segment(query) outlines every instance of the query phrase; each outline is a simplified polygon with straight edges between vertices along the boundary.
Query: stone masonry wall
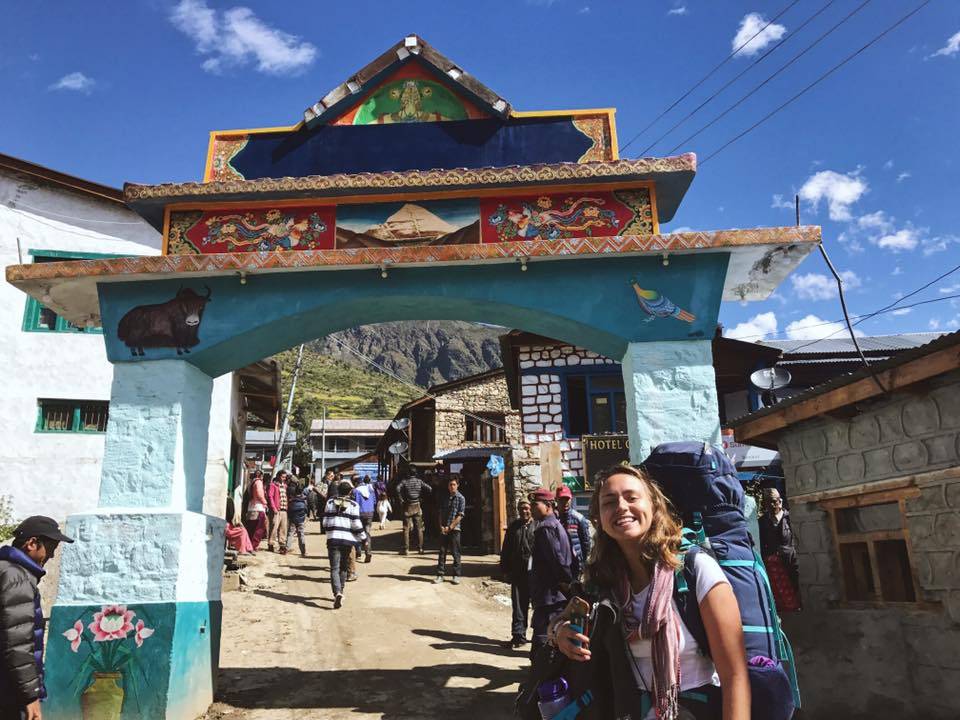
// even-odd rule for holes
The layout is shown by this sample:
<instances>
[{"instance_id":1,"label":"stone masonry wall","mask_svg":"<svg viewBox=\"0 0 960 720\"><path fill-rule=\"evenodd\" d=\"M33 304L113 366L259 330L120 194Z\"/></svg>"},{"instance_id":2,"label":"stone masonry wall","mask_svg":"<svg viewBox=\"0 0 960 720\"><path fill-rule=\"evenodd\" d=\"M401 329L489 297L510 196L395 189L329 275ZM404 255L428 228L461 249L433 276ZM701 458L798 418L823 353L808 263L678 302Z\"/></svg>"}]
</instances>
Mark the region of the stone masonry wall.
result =
<instances>
[{"instance_id":1,"label":"stone masonry wall","mask_svg":"<svg viewBox=\"0 0 960 720\"><path fill-rule=\"evenodd\" d=\"M960 660L956 651L960 644L960 373L953 372L926 385L858 406L859 414L849 421L824 416L792 427L779 441L789 496L794 496L916 475L920 496L907 501L905 519L923 606L901 605L875 609L855 609L842 606L842 582L827 513L817 503L791 502L790 513L797 538L804 611L784 617L785 628L794 643L804 700L804 716L858 718L960 718Z\"/></svg>"},{"instance_id":2,"label":"stone masonry wall","mask_svg":"<svg viewBox=\"0 0 960 720\"><path fill-rule=\"evenodd\" d=\"M465 440L467 418L462 411L478 414L483 413L502 413L505 418L505 445L519 446L521 433L519 413L510 406L505 377L501 375L480 382L472 383L438 394L435 402L436 412L436 430L435 445L437 453L461 447L481 446L490 444Z\"/></svg>"},{"instance_id":3,"label":"stone masonry wall","mask_svg":"<svg viewBox=\"0 0 960 720\"><path fill-rule=\"evenodd\" d=\"M523 450L517 456L518 478L527 492L541 485L540 474L540 444L546 442L560 442L562 475L576 477L582 475L583 469L581 442L577 440L566 440L563 421L561 376L550 372L551 369L584 366L585 370L595 365L616 365L615 361L582 348L567 345L550 347L542 346L527 346L519 348L520 382Z\"/></svg>"}]
</instances>

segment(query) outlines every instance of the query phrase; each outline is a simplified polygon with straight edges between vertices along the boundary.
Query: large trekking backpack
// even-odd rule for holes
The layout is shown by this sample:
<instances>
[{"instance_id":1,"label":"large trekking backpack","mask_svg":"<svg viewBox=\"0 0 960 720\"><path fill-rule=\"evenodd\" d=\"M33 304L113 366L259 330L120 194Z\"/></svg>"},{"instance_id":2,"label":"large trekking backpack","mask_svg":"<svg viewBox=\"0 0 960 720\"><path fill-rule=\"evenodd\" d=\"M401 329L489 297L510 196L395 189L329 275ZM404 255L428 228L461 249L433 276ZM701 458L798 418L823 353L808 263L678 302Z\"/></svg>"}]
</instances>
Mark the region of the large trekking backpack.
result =
<instances>
[{"instance_id":1,"label":"large trekking backpack","mask_svg":"<svg viewBox=\"0 0 960 720\"><path fill-rule=\"evenodd\" d=\"M693 557L698 552L707 552L716 559L729 581L738 602L743 626L747 660L760 656L772 660L773 664L751 664L748 668L753 696L752 718L790 717L800 701L792 650L781 628L767 574L749 532L744 512L744 492L732 462L724 454L707 443L691 442L675 442L658 445L642 465L670 500L684 525L685 557L683 567L678 573L676 598L684 623L702 649L710 651L696 599Z\"/></svg>"}]
</instances>

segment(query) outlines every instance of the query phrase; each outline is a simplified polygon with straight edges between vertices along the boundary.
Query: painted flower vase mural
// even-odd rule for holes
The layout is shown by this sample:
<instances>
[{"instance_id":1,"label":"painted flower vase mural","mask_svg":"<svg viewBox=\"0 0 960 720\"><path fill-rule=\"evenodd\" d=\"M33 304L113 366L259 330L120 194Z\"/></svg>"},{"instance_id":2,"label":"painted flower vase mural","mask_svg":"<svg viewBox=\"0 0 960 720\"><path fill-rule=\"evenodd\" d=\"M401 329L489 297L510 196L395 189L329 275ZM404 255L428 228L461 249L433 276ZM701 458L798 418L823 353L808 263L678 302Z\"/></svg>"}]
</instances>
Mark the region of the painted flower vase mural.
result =
<instances>
[{"instance_id":1,"label":"painted flower vase mural","mask_svg":"<svg viewBox=\"0 0 960 720\"><path fill-rule=\"evenodd\" d=\"M139 707L139 682L146 679L145 669L138 661L138 653L145 641L154 634L154 629L148 627L143 618L135 620L137 614L123 605L103 605L100 611L94 613L91 621L85 627L82 618L78 618L72 627L62 633L74 653L86 652L74 680L76 693L80 698L83 720L119 720L124 703L131 693L134 701Z\"/></svg>"}]
</instances>

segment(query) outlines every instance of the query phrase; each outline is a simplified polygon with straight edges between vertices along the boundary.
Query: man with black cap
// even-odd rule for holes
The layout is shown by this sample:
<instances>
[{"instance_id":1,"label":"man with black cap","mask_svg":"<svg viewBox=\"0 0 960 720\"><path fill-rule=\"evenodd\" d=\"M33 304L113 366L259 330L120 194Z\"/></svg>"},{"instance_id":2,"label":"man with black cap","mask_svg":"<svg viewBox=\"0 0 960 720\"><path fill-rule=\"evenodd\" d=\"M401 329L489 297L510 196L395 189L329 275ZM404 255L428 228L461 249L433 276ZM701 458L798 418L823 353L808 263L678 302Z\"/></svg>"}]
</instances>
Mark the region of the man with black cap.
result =
<instances>
[{"instance_id":1,"label":"man with black cap","mask_svg":"<svg viewBox=\"0 0 960 720\"><path fill-rule=\"evenodd\" d=\"M45 573L42 566L53 557L60 541L72 543L72 539L62 533L56 521L46 516L32 516L23 521L15 530L12 545L0 548L0 719L37 720L41 718L40 701L45 698L43 655L44 620L41 608L38 583Z\"/></svg>"}]
</instances>

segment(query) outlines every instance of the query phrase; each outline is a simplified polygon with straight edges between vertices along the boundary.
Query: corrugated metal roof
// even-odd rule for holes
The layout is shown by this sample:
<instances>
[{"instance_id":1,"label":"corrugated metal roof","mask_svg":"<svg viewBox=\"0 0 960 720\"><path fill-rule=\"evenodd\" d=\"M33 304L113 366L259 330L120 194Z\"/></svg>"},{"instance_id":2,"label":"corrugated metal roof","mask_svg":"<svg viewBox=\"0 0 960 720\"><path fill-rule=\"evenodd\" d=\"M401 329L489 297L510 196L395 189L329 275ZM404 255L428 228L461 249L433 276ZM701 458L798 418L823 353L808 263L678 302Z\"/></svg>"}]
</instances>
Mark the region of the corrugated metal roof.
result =
<instances>
[{"instance_id":1,"label":"corrugated metal roof","mask_svg":"<svg viewBox=\"0 0 960 720\"><path fill-rule=\"evenodd\" d=\"M780 349L786 356L796 353L802 355L814 355L821 354L830 355L851 353L856 355L856 349L850 337L835 337L815 341L803 340L773 340L761 341L761 344ZM936 332L922 332L902 334L858 337L858 343L865 353L878 353L907 350L925 345L943 334Z\"/></svg>"},{"instance_id":2,"label":"corrugated metal roof","mask_svg":"<svg viewBox=\"0 0 960 720\"><path fill-rule=\"evenodd\" d=\"M351 432L383 434L390 425L391 419L363 419L359 418L333 419L328 418L325 422L326 433L347 433ZM319 419L314 419L311 424L311 434L320 433L325 421Z\"/></svg>"},{"instance_id":3,"label":"corrugated metal roof","mask_svg":"<svg viewBox=\"0 0 960 720\"><path fill-rule=\"evenodd\" d=\"M255 430L247 430L245 436L246 444L271 444L276 445L279 441L279 432ZM295 444L297 439L297 432L288 430L285 440L285 445Z\"/></svg>"},{"instance_id":4,"label":"corrugated metal roof","mask_svg":"<svg viewBox=\"0 0 960 720\"><path fill-rule=\"evenodd\" d=\"M805 390L780 401L774 405L757 410L727 422L727 427L735 428L762 417L781 412L788 407L838 388L869 377L874 373L879 373L905 364L935 352L960 344L960 330L949 334L929 333L917 333L906 336L884 336L888 337L933 337L927 343L901 352L881 362L872 363L870 368L862 367L856 371L835 377L824 383Z\"/></svg>"}]
</instances>

